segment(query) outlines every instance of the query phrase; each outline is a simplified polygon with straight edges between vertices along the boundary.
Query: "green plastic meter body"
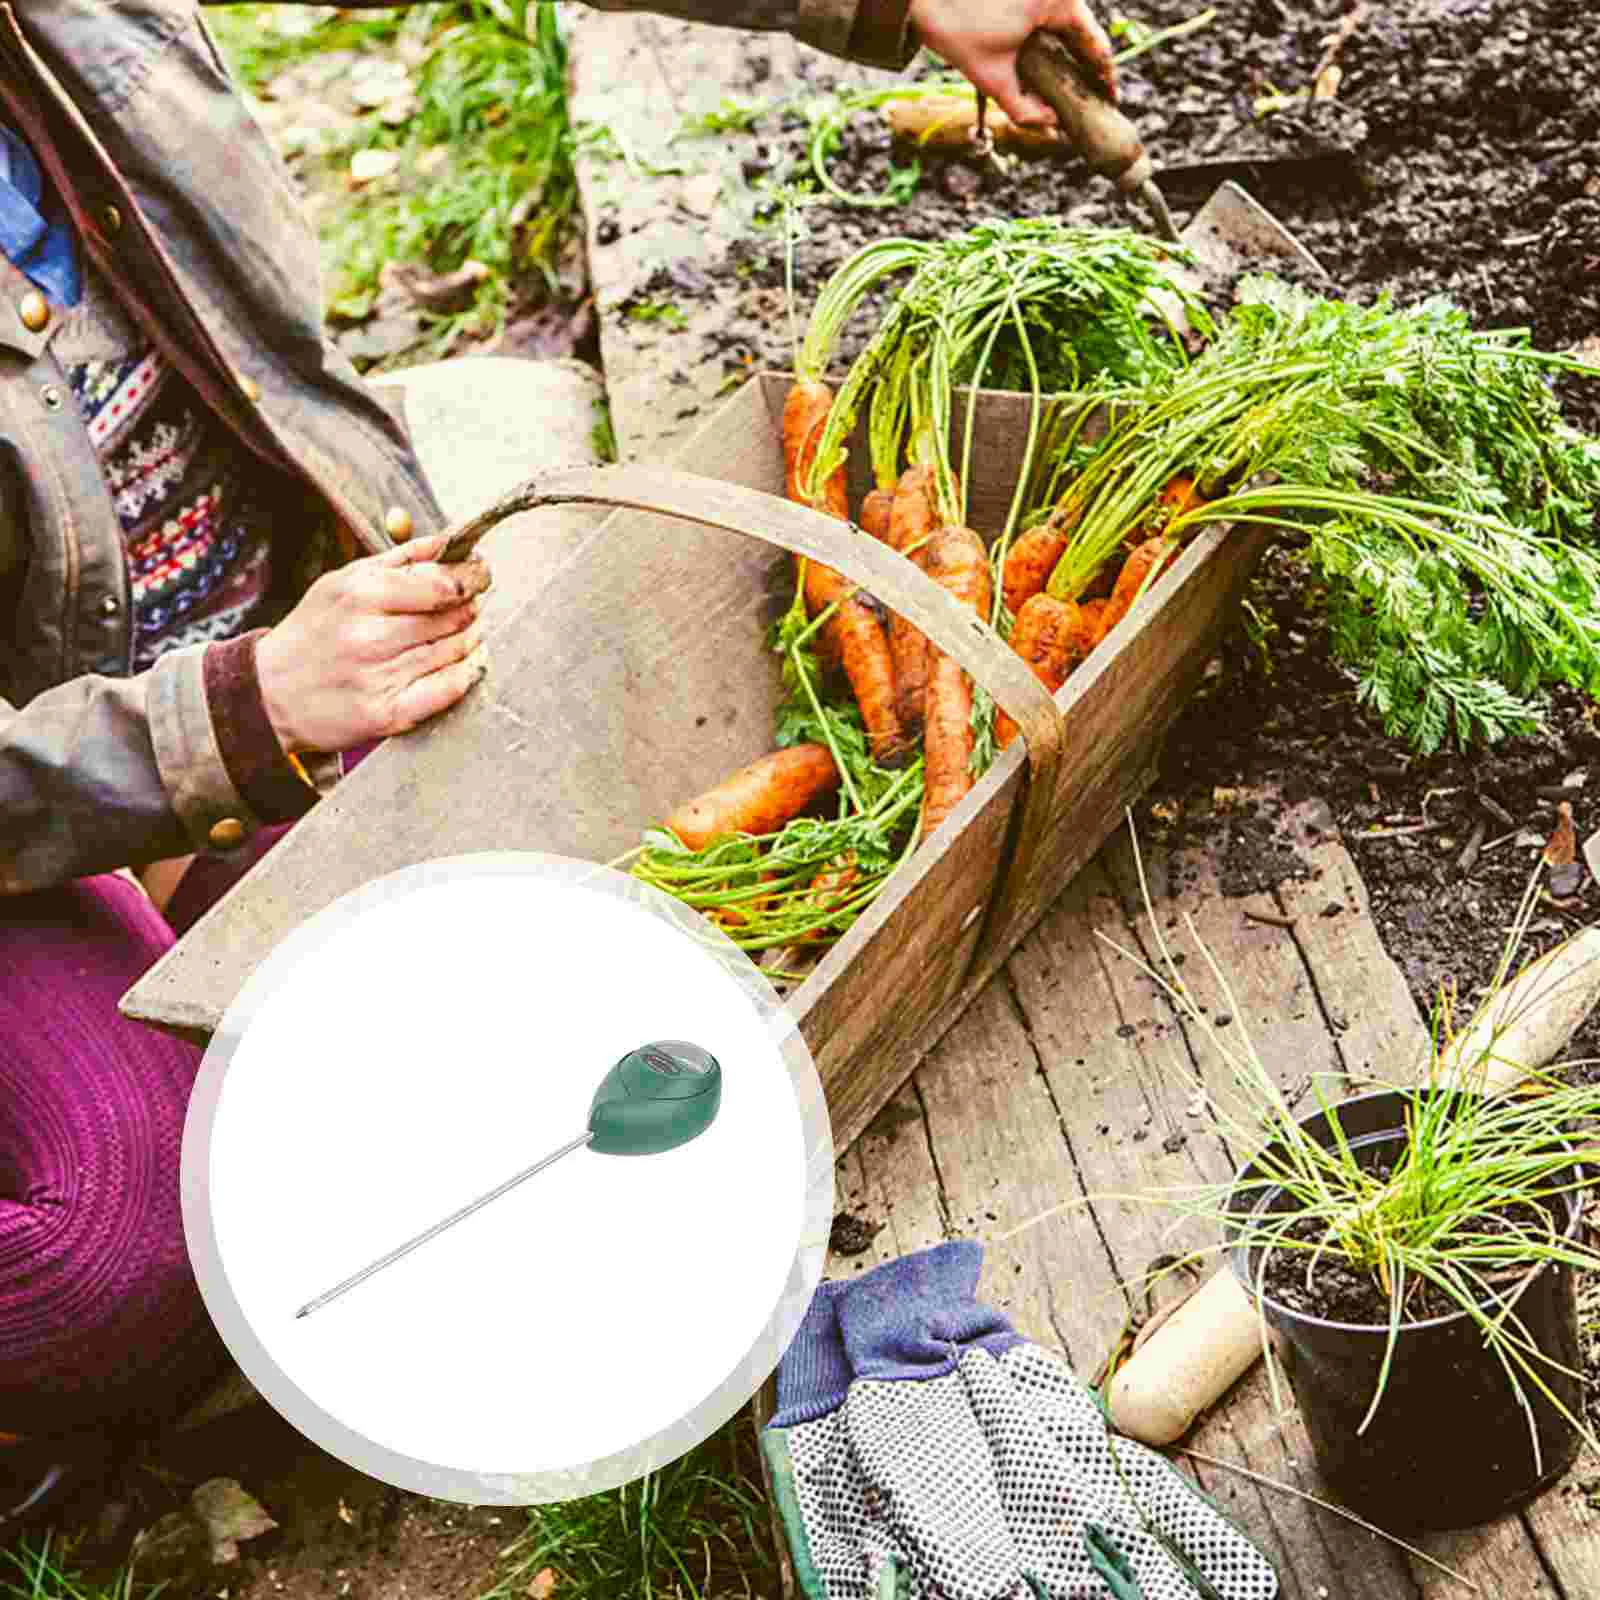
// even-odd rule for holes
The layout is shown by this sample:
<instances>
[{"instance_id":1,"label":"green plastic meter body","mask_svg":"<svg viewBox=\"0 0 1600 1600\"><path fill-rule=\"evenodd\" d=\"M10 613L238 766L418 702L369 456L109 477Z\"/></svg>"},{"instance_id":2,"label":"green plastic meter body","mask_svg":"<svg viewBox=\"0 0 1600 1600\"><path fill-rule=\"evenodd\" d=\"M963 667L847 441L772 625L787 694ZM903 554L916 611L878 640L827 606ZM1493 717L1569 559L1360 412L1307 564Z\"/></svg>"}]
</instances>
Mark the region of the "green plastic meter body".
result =
<instances>
[{"instance_id":1,"label":"green plastic meter body","mask_svg":"<svg viewBox=\"0 0 1600 1600\"><path fill-rule=\"evenodd\" d=\"M646 1045L626 1054L608 1073L594 1095L589 1114L590 1150L611 1155L645 1155L661 1153L692 1141L710 1126L720 1107L721 1067L705 1049L686 1041L666 1040Z\"/></svg>"}]
</instances>

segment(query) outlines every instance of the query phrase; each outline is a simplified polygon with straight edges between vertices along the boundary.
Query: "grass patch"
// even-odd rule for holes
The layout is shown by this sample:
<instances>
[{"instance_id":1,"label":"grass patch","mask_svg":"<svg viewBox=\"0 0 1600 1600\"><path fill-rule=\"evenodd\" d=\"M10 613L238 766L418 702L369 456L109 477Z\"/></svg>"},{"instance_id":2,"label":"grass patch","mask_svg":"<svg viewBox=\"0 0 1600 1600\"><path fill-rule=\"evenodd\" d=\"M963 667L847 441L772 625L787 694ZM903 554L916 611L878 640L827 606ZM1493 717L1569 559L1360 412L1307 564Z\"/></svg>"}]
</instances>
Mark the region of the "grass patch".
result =
<instances>
[{"instance_id":1,"label":"grass patch","mask_svg":"<svg viewBox=\"0 0 1600 1600\"><path fill-rule=\"evenodd\" d=\"M754 1439L746 1414L742 1411L706 1442L672 1464L616 1491L556 1505L530 1508L528 1530L507 1553L504 1578L480 1600L521 1600L538 1574L548 1568L557 1575L551 1594L559 1600L726 1600L736 1596L765 1596L774 1590L777 1571L768 1536L768 1511Z\"/></svg>"},{"instance_id":2,"label":"grass patch","mask_svg":"<svg viewBox=\"0 0 1600 1600\"><path fill-rule=\"evenodd\" d=\"M410 58L411 113L395 127L385 121L383 106L356 113L345 128L302 155L299 175L310 190L339 191L319 209L329 314L358 321L377 304L382 269L388 261L416 262L441 275L477 259L491 271L467 312L425 319L429 334L419 353L441 355L464 331L485 335L498 331L514 304L536 305L560 294L560 262L576 227L577 193L565 81L567 54L554 7L521 0L458 0L415 8L409 15L364 21L325 7L307 23L284 22L288 8L251 5L226 8L216 14L218 40L244 86L258 93L287 68L334 51L395 52ZM394 150L401 158L394 176L353 192L344 192L350 158L361 149Z\"/></svg>"},{"instance_id":3,"label":"grass patch","mask_svg":"<svg viewBox=\"0 0 1600 1600\"><path fill-rule=\"evenodd\" d=\"M0 1596L5 1600L153 1600L163 1586L137 1582L132 1566L125 1566L114 1576L92 1579L71 1565L69 1558L57 1550L54 1536L47 1534L28 1535L0 1551Z\"/></svg>"}]
</instances>

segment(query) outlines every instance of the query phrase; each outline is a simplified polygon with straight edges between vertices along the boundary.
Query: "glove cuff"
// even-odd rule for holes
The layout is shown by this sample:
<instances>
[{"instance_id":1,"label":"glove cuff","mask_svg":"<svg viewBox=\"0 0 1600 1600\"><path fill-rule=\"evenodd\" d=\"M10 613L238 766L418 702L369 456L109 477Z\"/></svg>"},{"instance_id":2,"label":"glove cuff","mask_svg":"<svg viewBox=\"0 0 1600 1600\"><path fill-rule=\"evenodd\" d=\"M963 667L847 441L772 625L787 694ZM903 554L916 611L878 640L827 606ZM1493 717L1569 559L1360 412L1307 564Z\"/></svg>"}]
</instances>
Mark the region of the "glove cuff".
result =
<instances>
[{"instance_id":1,"label":"glove cuff","mask_svg":"<svg viewBox=\"0 0 1600 1600\"><path fill-rule=\"evenodd\" d=\"M975 1300L984 1251L978 1241L953 1241L889 1262L843 1285L836 1314L850 1373L858 1379L931 1379L950 1373L969 1350L982 1349L997 1357L1024 1342L1005 1317Z\"/></svg>"},{"instance_id":2,"label":"glove cuff","mask_svg":"<svg viewBox=\"0 0 1600 1600\"><path fill-rule=\"evenodd\" d=\"M854 1285L845 1281L820 1283L797 1333L781 1359L777 1376L777 1406L768 1428L787 1428L810 1422L829 1414L844 1403L852 1377L837 1319L837 1303L843 1292Z\"/></svg>"}]
</instances>

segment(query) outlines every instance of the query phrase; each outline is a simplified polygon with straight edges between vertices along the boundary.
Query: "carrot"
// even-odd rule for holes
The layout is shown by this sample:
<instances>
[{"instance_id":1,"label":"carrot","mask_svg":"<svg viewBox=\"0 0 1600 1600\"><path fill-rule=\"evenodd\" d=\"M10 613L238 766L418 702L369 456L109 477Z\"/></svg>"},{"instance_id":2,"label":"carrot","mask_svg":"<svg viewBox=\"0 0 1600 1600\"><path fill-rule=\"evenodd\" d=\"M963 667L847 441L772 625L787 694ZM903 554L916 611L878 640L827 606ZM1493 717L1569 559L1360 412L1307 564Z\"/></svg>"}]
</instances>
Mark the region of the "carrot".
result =
<instances>
[{"instance_id":1,"label":"carrot","mask_svg":"<svg viewBox=\"0 0 1600 1600\"><path fill-rule=\"evenodd\" d=\"M756 835L774 832L838 786L841 779L827 746L810 742L775 751L739 770L714 788L680 807L667 820L666 825L690 850L698 851L715 839L742 833Z\"/></svg>"},{"instance_id":2,"label":"carrot","mask_svg":"<svg viewBox=\"0 0 1600 1600\"><path fill-rule=\"evenodd\" d=\"M937 529L934 495L935 481L933 470L926 466L911 466L901 475L892 499L888 543L925 570L923 557L927 541ZM922 632L896 612L889 619L889 638L897 685L897 710L903 729L914 738L923 723L928 644Z\"/></svg>"},{"instance_id":3,"label":"carrot","mask_svg":"<svg viewBox=\"0 0 1600 1600\"><path fill-rule=\"evenodd\" d=\"M1109 601L1108 597L1078 602L1086 654L1100 643L1106 631L1105 614Z\"/></svg>"},{"instance_id":4,"label":"carrot","mask_svg":"<svg viewBox=\"0 0 1600 1600\"><path fill-rule=\"evenodd\" d=\"M972 787L971 763L974 745L972 724L973 698L971 682L960 666L930 643L924 726L925 781L922 832L924 839L936 830ZM950 595L986 619L993 595L986 549L978 536L965 528L944 528L926 547L925 569Z\"/></svg>"},{"instance_id":5,"label":"carrot","mask_svg":"<svg viewBox=\"0 0 1600 1600\"><path fill-rule=\"evenodd\" d=\"M1093 646L1079 606L1071 601L1059 601L1042 592L1028 600L1017 615L1010 643L1015 652L1028 664L1040 682L1053 694ZM1017 735L1018 725L1005 712L996 710L995 735L997 748L1005 749Z\"/></svg>"},{"instance_id":6,"label":"carrot","mask_svg":"<svg viewBox=\"0 0 1600 1600\"><path fill-rule=\"evenodd\" d=\"M822 632L830 634L859 707L875 762L890 768L904 760L908 743L898 714L895 672L888 635L875 610L847 579L833 569L813 560L807 562L805 588L807 605L814 616L836 603L838 608Z\"/></svg>"},{"instance_id":7,"label":"carrot","mask_svg":"<svg viewBox=\"0 0 1600 1600\"><path fill-rule=\"evenodd\" d=\"M1128 612L1149 576L1159 568L1176 549L1175 543L1165 535L1158 535L1144 541L1125 561L1105 610L1101 624L1101 638L1109 633Z\"/></svg>"},{"instance_id":8,"label":"carrot","mask_svg":"<svg viewBox=\"0 0 1600 1600\"><path fill-rule=\"evenodd\" d=\"M847 851L835 862L818 874L811 882L810 889L820 908L827 909L841 902L850 888L857 880L859 873L854 852Z\"/></svg>"},{"instance_id":9,"label":"carrot","mask_svg":"<svg viewBox=\"0 0 1600 1600\"><path fill-rule=\"evenodd\" d=\"M837 610L820 632L818 656L825 665L842 664L859 707L876 762L891 767L904 759L906 743L897 713L893 662L885 628L869 602L839 572L814 560L805 560L805 598L812 617L837 604ZM783 424L787 497L806 505L805 485L833 401L830 389L819 381L795 381L786 397ZM848 497L843 464L825 481L823 503L816 508L848 522Z\"/></svg>"},{"instance_id":10,"label":"carrot","mask_svg":"<svg viewBox=\"0 0 1600 1600\"><path fill-rule=\"evenodd\" d=\"M894 490L878 487L868 492L862 502L860 524L863 531L881 542L888 543Z\"/></svg>"},{"instance_id":11,"label":"carrot","mask_svg":"<svg viewBox=\"0 0 1600 1600\"><path fill-rule=\"evenodd\" d=\"M915 464L904 471L895 487L892 500L888 543L899 552L904 553L921 546L937 531L938 526L935 505L935 477L932 467Z\"/></svg>"},{"instance_id":12,"label":"carrot","mask_svg":"<svg viewBox=\"0 0 1600 1600\"><path fill-rule=\"evenodd\" d=\"M1010 546L1002 570L1002 587L1006 606L1015 619L1029 599L1043 590L1065 551L1079 516L1078 506L1064 502L1046 521L1025 533Z\"/></svg>"},{"instance_id":13,"label":"carrot","mask_svg":"<svg viewBox=\"0 0 1600 1600\"><path fill-rule=\"evenodd\" d=\"M786 397L782 425L786 475L786 492L788 499L849 521L846 474L843 463L824 481L821 504L812 501L805 490L833 401L832 392L826 384L812 380L794 382Z\"/></svg>"},{"instance_id":14,"label":"carrot","mask_svg":"<svg viewBox=\"0 0 1600 1600\"><path fill-rule=\"evenodd\" d=\"M1201 493L1195 479L1189 475L1180 473L1171 478L1158 496L1157 511L1160 525L1163 530L1168 523L1204 503L1205 498Z\"/></svg>"}]
</instances>

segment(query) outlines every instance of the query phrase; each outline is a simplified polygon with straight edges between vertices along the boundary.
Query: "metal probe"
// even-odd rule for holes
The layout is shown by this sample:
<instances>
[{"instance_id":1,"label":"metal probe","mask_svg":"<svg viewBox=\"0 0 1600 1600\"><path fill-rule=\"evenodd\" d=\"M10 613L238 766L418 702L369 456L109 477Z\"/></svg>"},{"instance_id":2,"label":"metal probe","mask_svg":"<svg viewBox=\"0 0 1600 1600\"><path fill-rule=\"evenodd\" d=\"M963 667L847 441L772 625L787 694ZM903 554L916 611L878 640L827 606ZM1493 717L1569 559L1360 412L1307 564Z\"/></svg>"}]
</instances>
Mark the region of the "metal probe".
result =
<instances>
[{"instance_id":1,"label":"metal probe","mask_svg":"<svg viewBox=\"0 0 1600 1600\"><path fill-rule=\"evenodd\" d=\"M296 1319L305 1318L581 1146L591 1146L599 1153L618 1155L657 1154L687 1143L709 1128L720 1106L721 1070L717 1060L700 1047L682 1040L658 1041L632 1051L613 1066L596 1091L585 1132L306 1303L295 1314Z\"/></svg>"}]
</instances>

